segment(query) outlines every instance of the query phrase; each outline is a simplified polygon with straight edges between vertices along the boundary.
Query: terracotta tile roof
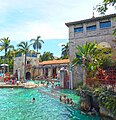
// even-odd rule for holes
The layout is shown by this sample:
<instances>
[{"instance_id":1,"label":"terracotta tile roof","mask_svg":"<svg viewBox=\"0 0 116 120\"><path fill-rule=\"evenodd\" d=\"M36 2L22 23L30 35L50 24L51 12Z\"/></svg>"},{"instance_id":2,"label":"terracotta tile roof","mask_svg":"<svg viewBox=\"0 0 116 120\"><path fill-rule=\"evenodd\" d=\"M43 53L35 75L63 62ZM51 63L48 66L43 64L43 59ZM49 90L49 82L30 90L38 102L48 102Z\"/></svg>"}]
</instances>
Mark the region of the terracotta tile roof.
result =
<instances>
[{"instance_id":1,"label":"terracotta tile roof","mask_svg":"<svg viewBox=\"0 0 116 120\"><path fill-rule=\"evenodd\" d=\"M39 62L39 65L47 65L60 64L69 64L69 59L64 59L62 60L57 60L47 61Z\"/></svg>"}]
</instances>

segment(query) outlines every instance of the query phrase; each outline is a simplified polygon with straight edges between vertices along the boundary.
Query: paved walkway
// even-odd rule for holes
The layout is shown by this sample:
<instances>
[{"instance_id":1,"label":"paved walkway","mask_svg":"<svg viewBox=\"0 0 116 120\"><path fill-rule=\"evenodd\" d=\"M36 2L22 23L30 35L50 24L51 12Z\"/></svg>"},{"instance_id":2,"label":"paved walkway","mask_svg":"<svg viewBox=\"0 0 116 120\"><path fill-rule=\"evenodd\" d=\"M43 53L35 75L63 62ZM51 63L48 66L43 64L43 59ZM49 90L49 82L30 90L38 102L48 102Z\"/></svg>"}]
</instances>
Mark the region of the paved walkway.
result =
<instances>
[{"instance_id":1,"label":"paved walkway","mask_svg":"<svg viewBox=\"0 0 116 120\"><path fill-rule=\"evenodd\" d=\"M7 84L4 82L0 82L0 88L21 88L25 87L25 84L20 83L19 85L15 84ZM45 86L42 84L38 84L39 87Z\"/></svg>"},{"instance_id":2,"label":"paved walkway","mask_svg":"<svg viewBox=\"0 0 116 120\"><path fill-rule=\"evenodd\" d=\"M0 88L13 88L11 87L16 88L23 88L25 86L22 84L18 84L20 85L14 84L7 84L4 82L0 82Z\"/></svg>"}]
</instances>

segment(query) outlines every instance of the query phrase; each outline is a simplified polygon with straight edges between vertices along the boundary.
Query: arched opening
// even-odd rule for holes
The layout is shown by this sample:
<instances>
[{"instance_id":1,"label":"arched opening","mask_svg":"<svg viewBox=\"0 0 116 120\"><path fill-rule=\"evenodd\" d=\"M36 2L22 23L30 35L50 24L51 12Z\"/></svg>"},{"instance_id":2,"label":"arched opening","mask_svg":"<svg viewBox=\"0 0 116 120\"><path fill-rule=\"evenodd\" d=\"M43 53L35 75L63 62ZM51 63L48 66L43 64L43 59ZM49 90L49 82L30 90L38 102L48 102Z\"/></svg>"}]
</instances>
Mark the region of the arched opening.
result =
<instances>
[{"instance_id":1,"label":"arched opening","mask_svg":"<svg viewBox=\"0 0 116 120\"><path fill-rule=\"evenodd\" d=\"M26 80L30 80L31 78L31 73L30 72L26 72Z\"/></svg>"},{"instance_id":2,"label":"arched opening","mask_svg":"<svg viewBox=\"0 0 116 120\"><path fill-rule=\"evenodd\" d=\"M45 68L45 72L46 70L45 75L47 78L48 76L48 68Z\"/></svg>"},{"instance_id":3,"label":"arched opening","mask_svg":"<svg viewBox=\"0 0 116 120\"><path fill-rule=\"evenodd\" d=\"M56 78L57 74L56 73L56 67L52 68L52 74L53 78Z\"/></svg>"}]
</instances>

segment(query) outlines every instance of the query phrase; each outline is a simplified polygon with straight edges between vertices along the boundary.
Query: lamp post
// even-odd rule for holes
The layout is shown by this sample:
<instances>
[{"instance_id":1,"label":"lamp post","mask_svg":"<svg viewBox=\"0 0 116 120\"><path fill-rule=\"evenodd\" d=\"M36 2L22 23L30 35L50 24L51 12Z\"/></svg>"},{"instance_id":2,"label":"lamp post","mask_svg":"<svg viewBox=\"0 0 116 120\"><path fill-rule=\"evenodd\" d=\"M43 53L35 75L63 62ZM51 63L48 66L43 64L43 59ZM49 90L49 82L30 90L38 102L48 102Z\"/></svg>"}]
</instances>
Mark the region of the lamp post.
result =
<instances>
[{"instance_id":1,"label":"lamp post","mask_svg":"<svg viewBox=\"0 0 116 120\"><path fill-rule=\"evenodd\" d=\"M5 77L5 54L3 57L3 80ZM4 55L4 52L3 53Z\"/></svg>"},{"instance_id":2,"label":"lamp post","mask_svg":"<svg viewBox=\"0 0 116 120\"><path fill-rule=\"evenodd\" d=\"M72 76L72 65L71 62L69 66L70 70L70 75L69 82L70 80L69 88L72 89L73 89Z\"/></svg>"},{"instance_id":3,"label":"lamp post","mask_svg":"<svg viewBox=\"0 0 116 120\"><path fill-rule=\"evenodd\" d=\"M3 60L4 67L3 78L5 78L5 57Z\"/></svg>"},{"instance_id":4,"label":"lamp post","mask_svg":"<svg viewBox=\"0 0 116 120\"><path fill-rule=\"evenodd\" d=\"M82 57L82 61L83 71L83 84L85 87L86 83L86 70L85 63L85 59L86 58Z\"/></svg>"}]
</instances>

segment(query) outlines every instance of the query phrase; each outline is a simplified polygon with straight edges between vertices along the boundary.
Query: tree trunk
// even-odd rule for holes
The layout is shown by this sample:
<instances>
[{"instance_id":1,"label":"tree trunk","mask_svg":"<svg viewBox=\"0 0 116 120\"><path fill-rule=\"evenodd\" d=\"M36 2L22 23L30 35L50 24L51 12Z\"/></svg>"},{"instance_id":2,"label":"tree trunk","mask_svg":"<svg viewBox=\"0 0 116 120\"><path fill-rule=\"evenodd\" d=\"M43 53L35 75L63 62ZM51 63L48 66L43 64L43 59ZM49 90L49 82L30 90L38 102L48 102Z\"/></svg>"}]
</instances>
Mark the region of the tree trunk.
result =
<instances>
[{"instance_id":1,"label":"tree trunk","mask_svg":"<svg viewBox=\"0 0 116 120\"><path fill-rule=\"evenodd\" d=\"M5 54L4 59L4 63L5 65L6 63L6 55L7 51L5 47ZM6 74L6 68L4 64L4 74L5 72Z\"/></svg>"},{"instance_id":2,"label":"tree trunk","mask_svg":"<svg viewBox=\"0 0 116 120\"><path fill-rule=\"evenodd\" d=\"M37 54L38 52L38 47L37 49Z\"/></svg>"},{"instance_id":3,"label":"tree trunk","mask_svg":"<svg viewBox=\"0 0 116 120\"><path fill-rule=\"evenodd\" d=\"M86 83L86 76L87 72L85 67L83 67L83 84L85 87Z\"/></svg>"},{"instance_id":4,"label":"tree trunk","mask_svg":"<svg viewBox=\"0 0 116 120\"><path fill-rule=\"evenodd\" d=\"M25 54L25 59L24 63L25 61L24 70L24 82L26 78L26 52Z\"/></svg>"}]
</instances>

